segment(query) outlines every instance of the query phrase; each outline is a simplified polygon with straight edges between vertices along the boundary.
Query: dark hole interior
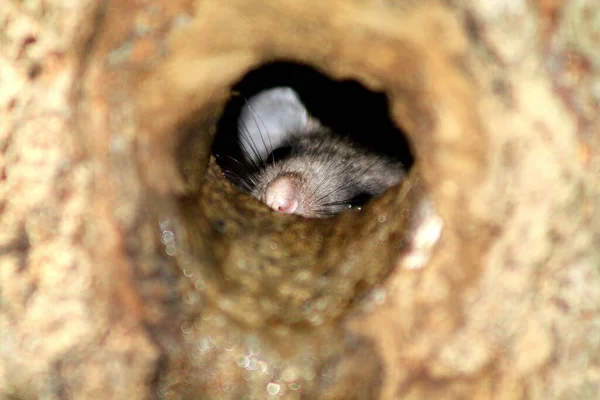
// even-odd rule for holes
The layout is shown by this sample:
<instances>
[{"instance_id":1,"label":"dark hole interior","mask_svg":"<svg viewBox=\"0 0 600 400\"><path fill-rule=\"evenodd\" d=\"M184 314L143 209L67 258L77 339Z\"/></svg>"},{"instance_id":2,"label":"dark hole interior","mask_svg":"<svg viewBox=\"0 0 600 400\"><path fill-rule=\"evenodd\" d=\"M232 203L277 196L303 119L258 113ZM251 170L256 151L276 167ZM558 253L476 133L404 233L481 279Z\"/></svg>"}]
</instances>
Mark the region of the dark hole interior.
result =
<instances>
[{"instance_id":1,"label":"dark hole interior","mask_svg":"<svg viewBox=\"0 0 600 400\"><path fill-rule=\"evenodd\" d=\"M217 127L217 134L214 140L212 150L214 155L228 154L229 158L218 157L217 161L223 170L235 170L240 168L240 164L231 159L243 160L241 149L237 139L237 121L242 108L251 97L267 89L285 86L290 87L297 93L309 114L334 131L376 152L393 158L401 162L407 172L414 162L405 134L390 120L387 101L385 94L372 92L355 81L335 81L307 66L293 63L276 62L251 71L233 87L233 95L227 104Z\"/></svg>"}]
</instances>

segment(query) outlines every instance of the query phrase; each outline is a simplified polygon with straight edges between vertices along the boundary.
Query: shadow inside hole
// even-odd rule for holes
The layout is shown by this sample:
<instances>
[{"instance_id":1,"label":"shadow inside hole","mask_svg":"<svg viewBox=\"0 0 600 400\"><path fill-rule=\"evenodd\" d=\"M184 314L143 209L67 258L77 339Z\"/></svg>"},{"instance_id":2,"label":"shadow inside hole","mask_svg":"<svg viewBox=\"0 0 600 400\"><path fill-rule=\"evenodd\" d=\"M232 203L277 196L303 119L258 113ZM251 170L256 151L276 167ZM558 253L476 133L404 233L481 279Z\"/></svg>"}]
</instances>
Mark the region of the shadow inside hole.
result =
<instances>
[{"instance_id":1,"label":"shadow inside hole","mask_svg":"<svg viewBox=\"0 0 600 400\"><path fill-rule=\"evenodd\" d=\"M212 154L226 154L238 160L243 160L242 151L237 139L237 121L242 107L248 99L260 92L274 87L287 86L295 90L309 113L335 132L347 137L377 153L391 157L401 162L407 171L412 167L413 159L407 140L403 132L397 128L389 117L387 100L384 94L370 91L355 81L334 81L307 66L291 63L278 62L266 65L250 72L233 88L234 95L226 106L217 128L217 134L213 143ZM238 169L240 165L232 165L231 159L221 158L218 162L221 167L227 169Z\"/></svg>"}]
</instances>

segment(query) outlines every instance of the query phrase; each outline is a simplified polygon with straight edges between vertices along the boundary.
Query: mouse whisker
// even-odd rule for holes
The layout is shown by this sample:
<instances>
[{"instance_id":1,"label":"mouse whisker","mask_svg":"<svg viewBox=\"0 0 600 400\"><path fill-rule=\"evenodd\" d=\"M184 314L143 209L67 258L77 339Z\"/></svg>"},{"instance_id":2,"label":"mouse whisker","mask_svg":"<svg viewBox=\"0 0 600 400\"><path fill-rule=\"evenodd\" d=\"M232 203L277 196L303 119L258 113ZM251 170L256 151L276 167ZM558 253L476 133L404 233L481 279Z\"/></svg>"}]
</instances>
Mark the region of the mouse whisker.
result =
<instances>
[{"instance_id":1,"label":"mouse whisker","mask_svg":"<svg viewBox=\"0 0 600 400\"><path fill-rule=\"evenodd\" d=\"M312 211L313 216L319 218L326 218L334 215L337 214L337 211L335 210L319 209L316 209Z\"/></svg>"},{"instance_id":2,"label":"mouse whisker","mask_svg":"<svg viewBox=\"0 0 600 400\"><path fill-rule=\"evenodd\" d=\"M243 121L241 121L242 127L242 134L239 140L241 149L247 160L257 169L258 169L260 165L264 163L264 161L260 155L257 145L252 138L247 127ZM250 150L249 151L243 143L247 144Z\"/></svg>"},{"instance_id":3,"label":"mouse whisker","mask_svg":"<svg viewBox=\"0 0 600 400\"><path fill-rule=\"evenodd\" d=\"M222 170L223 174L233 183L247 192L250 193L252 190L253 185L251 181L248 181L248 179L232 171L228 170Z\"/></svg>"},{"instance_id":4,"label":"mouse whisker","mask_svg":"<svg viewBox=\"0 0 600 400\"><path fill-rule=\"evenodd\" d=\"M266 125L263 120L260 116L253 108L249 103L247 99L245 98L246 105L248 109L252 112L252 117L260 135L261 140L264 148L267 154L273 153L273 147L269 133ZM257 117L261 124L266 134L269 143L268 147L265 141L263 133L257 121ZM257 157L260 158L260 157L257 153Z\"/></svg>"},{"instance_id":5,"label":"mouse whisker","mask_svg":"<svg viewBox=\"0 0 600 400\"><path fill-rule=\"evenodd\" d=\"M227 154L223 155L217 154L214 156L219 159L223 159L229 163L228 167L221 164L221 169L232 181L235 177L235 182L239 182L243 181L247 186L251 187L256 179L255 172L248 171L248 165L239 160L232 156ZM258 166L253 169L258 171Z\"/></svg>"},{"instance_id":6,"label":"mouse whisker","mask_svg":"<svg viewBox=\"0 0 600 400\"><path fill-rule=\"evenodd\" d=\"M227 154L224 155L224 156L225 157L230 160L234 162L240 166L241 167L246 167L246 165L244 163L232 156ZM218 157L223 157L223 156L219 155L215 156Z\"/></svg>"},{"instance_id":7,"label":"mouse whisker","mask_svg":"<svg viewBox=\"0 0 600 400\"><path fill-rule=\"evenodd\" d=\"M347 205L351 203L352 198L347 198L349 199L346 199L339 201L330 202L321 204L321 206L332 206Z\"/></svg>"},{"instance_id":8,"label":"mouse whisker","mask_svg":"<svg viewBox=\"0 0 600 400\"><path fill-rule=\"evenodd\" d=\"M352 186L355 182L354 178L348 184L338 186L317 199L316 202L319 202L325 198L334 194L340 191Z\"/></svg>"},{"instance_id":9,"label":"mouse whisker","mask_svg":"<svg viewBox=\"0 0 600 400\"><path fill-rule=\"evenodd\" d=\"M317 192L326 181L329 176L330 175L323 175L320 180L318 184L317 184L312 192L310 197L313 198L314 198ZM317 202L321 200L323 198L320 198L316 200Z\"/></svg>"},{"instance_id":10,"label":"mouse whisker","mask_svg":"<svg viewBox=\"0 0 600 400\"><path fill-rule=\"evenodd\" d=\"M330 180L331 173L325 173L327 174L322 174L319 182L311 194L311 197L315 197L317 192L321 187L322 185ZM333 191L327 193L315 200L316 203L320 202L322 199L330 195ZM335 170L333 161L332 163L331 161L331 168L326 170L331 171Z\"/></svg>"},{"instance_id":11,"label":"mouse whisker","mask_svg":"<svg viewBox=\"0 0 600 400\"><path fill-rule=\"evenodd\" d=\"M379 162L379 160L375 160L375 161L362 171L357 174L354 175L351 180L347 184L340 186L321 197L317 200L317 202L321 200L326 197L348 188L355 184L357 176L361 176L365 174L365 173Z\"/></svg>"}]
</instances>

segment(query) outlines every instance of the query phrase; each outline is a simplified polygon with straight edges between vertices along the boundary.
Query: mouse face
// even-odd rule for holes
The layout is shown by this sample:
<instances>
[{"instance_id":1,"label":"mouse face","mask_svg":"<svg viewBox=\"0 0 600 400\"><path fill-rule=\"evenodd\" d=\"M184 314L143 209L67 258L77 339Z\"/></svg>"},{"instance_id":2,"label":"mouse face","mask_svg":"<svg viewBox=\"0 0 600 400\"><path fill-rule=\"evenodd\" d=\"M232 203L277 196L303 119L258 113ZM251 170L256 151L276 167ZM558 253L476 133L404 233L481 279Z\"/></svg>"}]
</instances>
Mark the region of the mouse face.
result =
<instances>
[{"instance_id":1,"label":"mouse face","mask_svg":"<svg viewBox=\"0 0 600 400\"><path fill-rule=\"evenodd\" d=\"M296 214L308 217L328 217L350 207L360 205L371 197L383 193L386 189L400 181L403 176L403 169L399 163L363 149L348 139L342 138L324 129L309 133L293 135L271 154L264 166L254 175L252 195L262 201L274 210L286 214Z\"/></svg>"},{"instance_id":2,"label":"mouse face","mask_svg":"<svg viewBox=\"0 0 600 400\"><path fill-rule=\"evenodd\" d=\"M404 170L399 162L373 152L346 138L342 137L323 126L309 115L294 91L288 87L266 90L251 98L242 109L238 123L238 133L244 161L233 175L229 170L230 180L277 212L316 218L328 217L353 206L360 205L373 196L379 195L403 178Z\"/></svg>"}]
</instances>

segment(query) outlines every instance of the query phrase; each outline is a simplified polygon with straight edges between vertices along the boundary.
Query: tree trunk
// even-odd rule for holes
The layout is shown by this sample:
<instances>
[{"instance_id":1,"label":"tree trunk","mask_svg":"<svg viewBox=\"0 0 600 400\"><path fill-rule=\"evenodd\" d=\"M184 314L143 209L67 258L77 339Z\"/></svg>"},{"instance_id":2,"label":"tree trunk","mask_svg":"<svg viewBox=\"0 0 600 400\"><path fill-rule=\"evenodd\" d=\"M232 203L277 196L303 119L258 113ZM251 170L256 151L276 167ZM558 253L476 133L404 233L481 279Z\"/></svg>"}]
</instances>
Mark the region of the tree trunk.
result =
<instances>
[{"instance_id":1,"label":"tree trunk","mask_svg":"<svg viewBox=\"0 0 600 400\"><path fill-rule=\"evenodd\" d=\"M600 120L600 8L595 0L513 0L502 2L471 0L371 2L358 1L160 0L144 2L43 1L23 2L9 0L0 5L0 221L0 398L203 398L457 399L472 398L594 399L600 391ZM354 79L373 91L386 93L392 118L406 133L417 160L405 183L369 204L361 213L343 213L330 221L277 216L231 186L209 155L217 121L235 83L249 71L275 59L307 64L333 79Z\"/></svg>"}]
</instances>

